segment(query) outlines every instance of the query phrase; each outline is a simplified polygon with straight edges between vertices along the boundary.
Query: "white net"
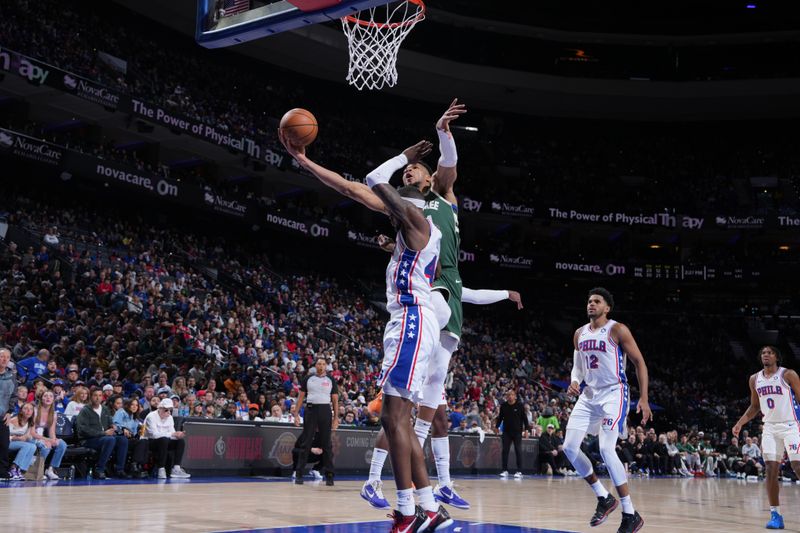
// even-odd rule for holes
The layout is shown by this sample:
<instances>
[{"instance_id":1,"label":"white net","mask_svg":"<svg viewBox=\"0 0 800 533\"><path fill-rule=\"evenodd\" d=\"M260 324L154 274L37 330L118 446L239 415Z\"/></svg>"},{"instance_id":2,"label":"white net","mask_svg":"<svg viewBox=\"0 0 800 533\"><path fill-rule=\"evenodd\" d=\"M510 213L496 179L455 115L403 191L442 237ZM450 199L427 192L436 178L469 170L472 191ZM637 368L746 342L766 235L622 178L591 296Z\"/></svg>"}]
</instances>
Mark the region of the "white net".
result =
<instances>
[{"instance_id":1,"label":"white net","mask_svg":"<svg viewBox=\"0 0 800 533\"><path fill-rule=\"evenodd\" d=\"M348 70L347 81L359 90L365 89L378 90L386 86L392 87L397 83L398 77L396 63L401 44L416 24L425 18L425 7L422 0L407 0L399 2L393 2L360 12L356 15L342 18L343 29L348 41L350 57Z\"/></svg>"}]
</instances>

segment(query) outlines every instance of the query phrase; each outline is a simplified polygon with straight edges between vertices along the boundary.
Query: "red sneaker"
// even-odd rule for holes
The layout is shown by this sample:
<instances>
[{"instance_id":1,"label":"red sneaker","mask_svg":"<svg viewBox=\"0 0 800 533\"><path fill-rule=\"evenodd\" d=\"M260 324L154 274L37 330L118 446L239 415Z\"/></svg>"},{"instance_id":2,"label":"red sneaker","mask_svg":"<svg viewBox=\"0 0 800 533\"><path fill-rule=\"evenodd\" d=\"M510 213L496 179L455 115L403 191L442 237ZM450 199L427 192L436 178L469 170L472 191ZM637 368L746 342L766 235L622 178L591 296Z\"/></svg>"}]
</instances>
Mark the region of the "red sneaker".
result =
<instances>
[{"instance_id":1,"label":"red sneaker","mask_svg":"<svg viewBox=\"0 0 800 533\"><path fill-rule=\"evenodd\" d=\"M416 533L420 531L424 531L430 523L430 519L427 514L417 507L414 515L403 515L398 510L394 510L393 513L387 516L393 519L393 524L390 533Z\"/></svg>"},{"instance_id":2,"label":"red sneaker","mask_svg":"<svg viewBox=\"0 0 800 533\"><path fill-rule=\"evenodd\" d=\"M441 504L436 512L428 511L424 511L425 515L430 519L430 523L424 531L424 533L431 533L444 531L453 525L454 521L450 516L448 512Z\"/></svg>"}]
</instances>

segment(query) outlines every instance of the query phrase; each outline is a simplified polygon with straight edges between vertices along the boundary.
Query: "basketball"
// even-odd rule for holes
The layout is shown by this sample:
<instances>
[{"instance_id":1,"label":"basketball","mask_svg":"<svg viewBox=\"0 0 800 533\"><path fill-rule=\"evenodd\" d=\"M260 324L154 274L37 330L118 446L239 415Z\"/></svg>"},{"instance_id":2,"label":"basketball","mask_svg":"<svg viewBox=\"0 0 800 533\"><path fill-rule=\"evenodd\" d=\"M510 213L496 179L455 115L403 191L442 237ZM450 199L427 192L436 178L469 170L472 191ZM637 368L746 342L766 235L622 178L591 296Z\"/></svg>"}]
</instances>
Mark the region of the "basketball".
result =
<instances>
[{"instance_id":1,"label":"basketball","mask_svg":"<svg viewBox=\"0 0 800 533\"><path fill-rule=\"evenodd\" d=\"M310 111L302 108L294 108L285 113L280 122L280 129L291 144L299 147L303 147L312 143L316 138L318 131L318 124L316 119Z\"/></svg>"}]
</instances>

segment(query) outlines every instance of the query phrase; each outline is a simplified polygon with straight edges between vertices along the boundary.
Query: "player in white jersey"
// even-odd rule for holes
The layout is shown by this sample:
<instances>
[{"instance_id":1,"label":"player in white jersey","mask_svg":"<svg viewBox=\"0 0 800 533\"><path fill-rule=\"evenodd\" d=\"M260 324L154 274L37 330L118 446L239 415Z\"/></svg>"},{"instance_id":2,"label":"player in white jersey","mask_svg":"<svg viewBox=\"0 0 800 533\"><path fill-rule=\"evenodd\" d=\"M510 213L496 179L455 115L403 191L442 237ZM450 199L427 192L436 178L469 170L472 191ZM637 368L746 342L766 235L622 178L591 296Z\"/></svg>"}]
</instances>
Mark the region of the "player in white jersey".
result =
<instances>
[{"instance_id":1,"label":"player in white jersey","mask_svg":"<svg viewBox=\"0 0 800 533\"><path fill-rule=\"evenodd\" d=\"M642 412L642 425L653 417L648 402L648 371L643 357L629 329L624 325L607 318L614 305L611 293L604 288L594 288L588 294L587 314L590 322L574 333L574 362L568 394L580 396L570 415L565 436L564 451L578 474L588 482L598 498L598 505L589 525L593 527L602 524L621 502L623 507L623 517L618 533L634 533L643 527L644 521L634 507L630 498L625 469L616 452L617 439L627 435L625 427L629 406L629 388L626 373L626 364L628 356L636 368L640 392L637 413ZM587 456L581 451L580 446L587 432L598 435L601 455L620 497L620 503L600 483ZM582 382L586 386L581 393Z\"/></svg>"},{"instance_id":2,"label":"player in white jersey","mask_svg":"<svg viewBox=\"0 0 800 533\"><path fill-rule=\"evenodd\" d=\"M780 352L775 346L763 346L759 353L763 370L749 377L751 404L733 428L731 433L738 438L743 426L761 412L763 416L764 428L762 438L762 454L766 464L766 484L771 514L766 529L784 529L784 524L779 505L779 468L785 450L796 474L800 477L800 388L800 379L796 371L780 367Z\"/></svg>"}]
</instances>

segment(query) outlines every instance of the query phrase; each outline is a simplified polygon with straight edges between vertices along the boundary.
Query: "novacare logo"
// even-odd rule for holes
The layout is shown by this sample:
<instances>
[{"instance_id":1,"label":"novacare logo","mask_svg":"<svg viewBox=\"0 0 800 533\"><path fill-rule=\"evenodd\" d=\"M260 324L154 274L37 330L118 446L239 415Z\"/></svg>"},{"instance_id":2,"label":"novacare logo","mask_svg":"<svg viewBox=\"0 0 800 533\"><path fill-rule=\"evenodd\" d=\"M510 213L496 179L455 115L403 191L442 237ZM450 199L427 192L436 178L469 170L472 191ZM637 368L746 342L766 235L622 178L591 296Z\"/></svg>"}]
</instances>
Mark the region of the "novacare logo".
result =
<instances>
[{"instance_id":1,"label":"novacare logo","mask_svg":"<svg viewBox=\"0 0 800 533\"><path fill-rule=\"evenodd\" d=\"M98 175L115 179L131 185L144 188L161 196L170 196L177 197L179 192L178 187L162 179L154 184L150 177L143 176L101 164L96 165L96 172Z\"/></svg>"},{"instance_id":2,"label":"novacare logo","mask_svg":"<svg viewBox=\"0 0 800 533\"><path fill-rule=\"evenodd\" d=\"M267 222L274 224L304 233L313 237L320 237L324 238L329 236L329 229L323 226L316 224L312 224L310 228L304 223L268 213L267 218Z\"/></svg>"}]
</instances>

